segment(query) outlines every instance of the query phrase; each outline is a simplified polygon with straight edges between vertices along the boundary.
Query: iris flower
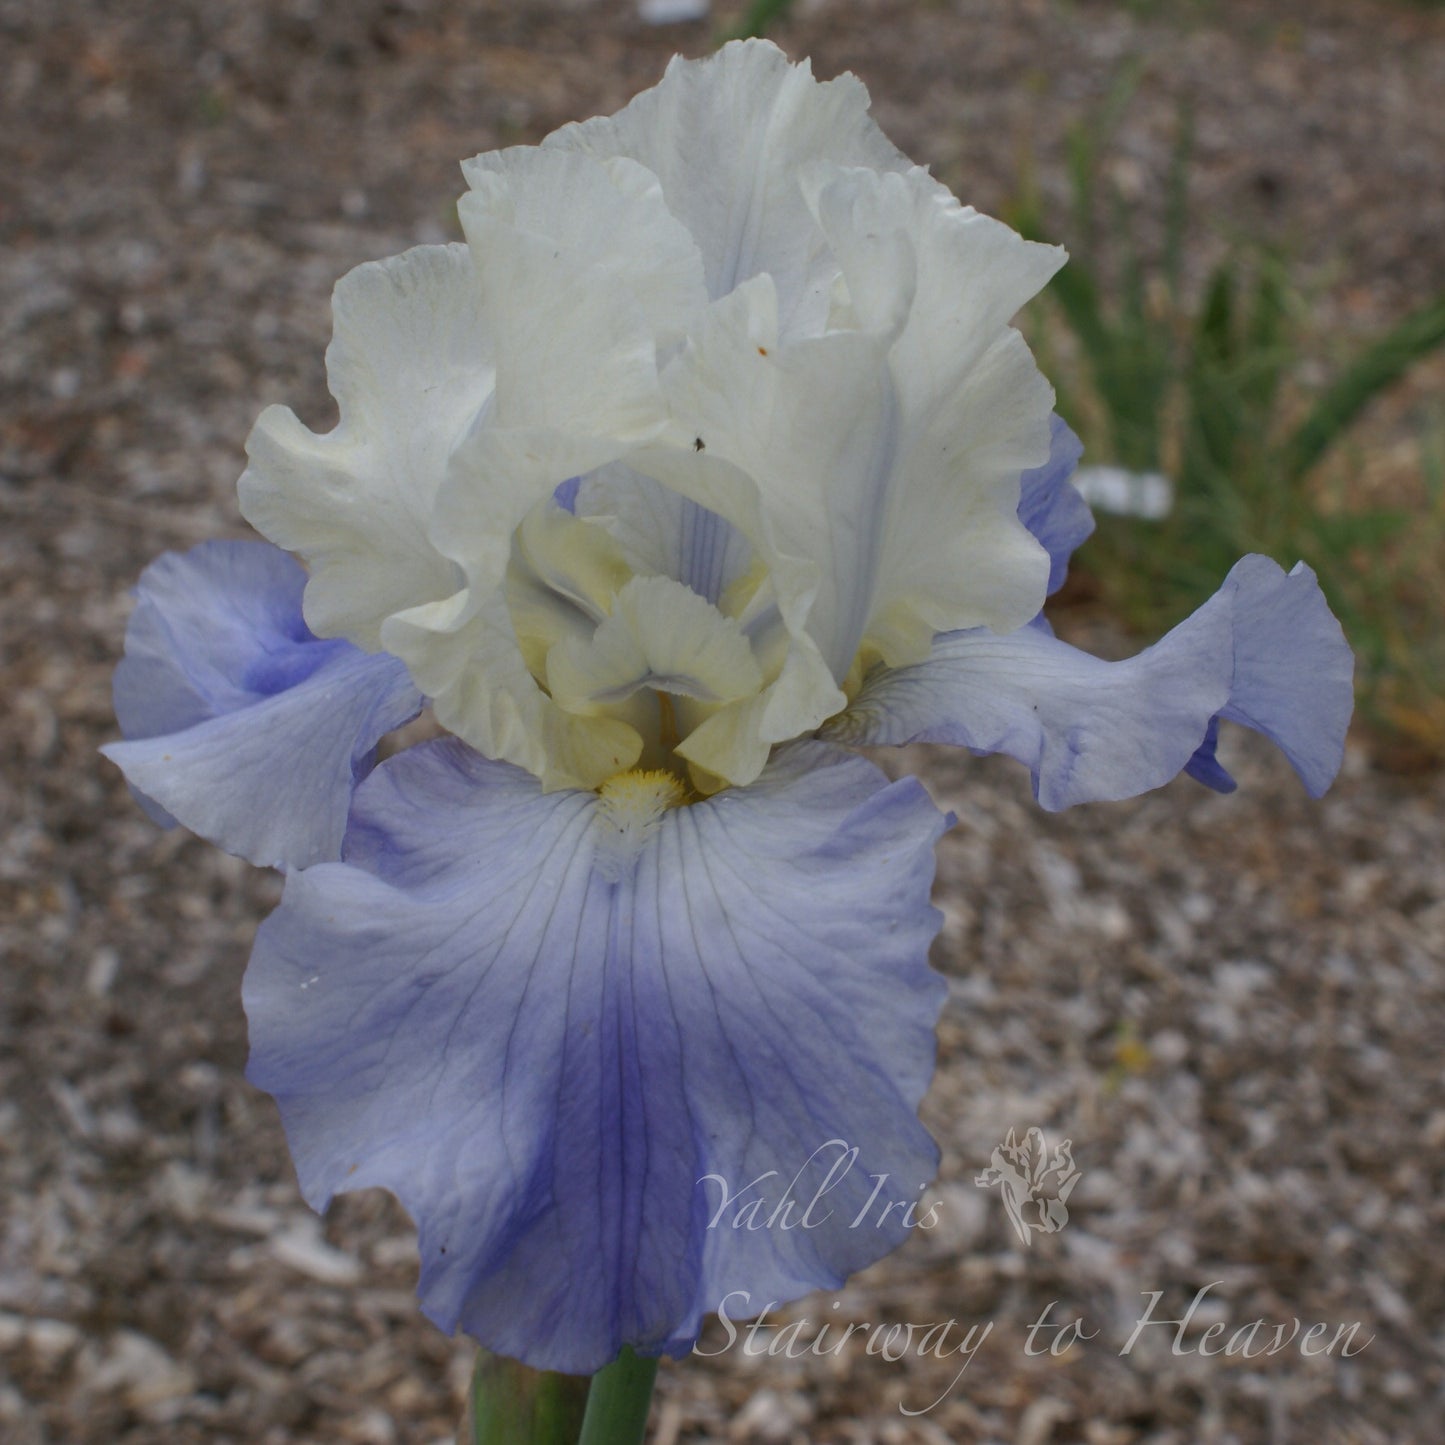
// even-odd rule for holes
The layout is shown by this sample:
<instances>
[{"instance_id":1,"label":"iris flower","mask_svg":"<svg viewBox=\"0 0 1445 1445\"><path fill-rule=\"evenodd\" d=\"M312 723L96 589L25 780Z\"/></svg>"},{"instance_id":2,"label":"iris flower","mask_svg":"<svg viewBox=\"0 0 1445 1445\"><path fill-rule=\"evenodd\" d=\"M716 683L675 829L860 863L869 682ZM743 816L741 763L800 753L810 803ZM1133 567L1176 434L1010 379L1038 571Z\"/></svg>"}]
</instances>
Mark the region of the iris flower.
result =
<instances>
[{"instance_id":1,"label":"iris flower","mask_svg":"<svg viewBox=\"0 0 1445 1445\"><path fill-rule=\"evenodd\" d=\"M159 560L143 576L114 693L125 740L106 749L151 811L287 877L282 904L260 930L244 984L253 1081L277 1099L305 1198L319 1211L339 1192L381 1186L398 1196L419 1227L421 1306L433 1321L537 1367L590 1374L620 1351L683 1353L727 1296L779 1301L840 1282L902 1241L907 1218L869 1202L918 1196L938 1158L916 1112L931 1075L943 982L931 970L933 845L949 823L916 780L891 782L851 746L930 740L1018 758L1045 809L1139 794L1184 771L1222 791L1234 785L1214 754L1221 719L1264 732L1317 795L1338 770L1351 703L1351 657L1310 570L1247 556L1196 614L1132 661L1103 663L1054 638L1041 610L1093 523L1068 479L1080 451L1011 318L1065 259L960 203L884 139L853 76L822 83L760 41L671 67L622 111L465 164L464 243L424 247L354 270L337 285L327 368L340 423L320 436L275 406L254 427L239 505L267 542L217 542ZM426 708L438 734L376 762L379 742Z\"/></svg>"}]
</instances>

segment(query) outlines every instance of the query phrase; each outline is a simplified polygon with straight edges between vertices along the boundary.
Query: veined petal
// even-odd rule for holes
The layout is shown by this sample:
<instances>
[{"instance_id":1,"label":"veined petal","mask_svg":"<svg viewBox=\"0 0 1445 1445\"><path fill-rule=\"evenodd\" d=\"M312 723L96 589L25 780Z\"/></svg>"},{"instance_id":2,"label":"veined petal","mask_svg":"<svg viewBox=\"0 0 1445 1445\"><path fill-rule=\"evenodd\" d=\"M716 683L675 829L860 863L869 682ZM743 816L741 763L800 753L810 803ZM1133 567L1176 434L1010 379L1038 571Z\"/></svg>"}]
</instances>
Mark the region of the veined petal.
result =
<instances>
[{"instance_id":1,"label":"veined petal","mask_svg":"<svg viewBox=\"0 0 1445 1445\"><path fill-rule=\"evenodd\" d=\"M160 558L143 573L114 686L116 713L127 740L101 749L122 770L135 790L163 810L157 821L174 821L258 865L298 868L338 855L354 786L369 771L378 739L418 714L422 701L400 661L364 653L344 641L318 641L300 615L306 573L291 557L266 543L216 542Z\"/></svg>"},{"instance_id":2,"label":"veined petal","mask_svg":"<svg viewBox=\"0 0 1445 1445\"><path fill-rule=\"evenodd\" d=\"M869 117L867 89L851 74L817 84L807 63L793 66L771 42L733 42L702 62L673 59L660 85L638 96L618 114L567 126L545 139L544 147L578 151L596 157L631 156L658 177L667 206L700 243L709 296L719 299L750 278L766 272L776 284L784 333L815 331L826 316L836 266L818 246L818 233L797 177L802 166L822 161L894 170L909 165Z\"/></svg>"},{"instance_id":3,"label":"veined petal","mask_svg":"<svg viewBox=\"0 0 1445 1445\"><path fill-rule=\"evenodd\" d=\"M1301 563L1288 574L1264 556L1248 556L1233 568L1220 592L1154 646L1128 661L1110 663L1088 656L1033 626L1002 636L976 630L940 636L928 663L897 670L879 669L871 674L851 709L825 731L835 740L863 744L923 741L959 744L981 752L1005 752L1030 766L1039 803L1053 811L1081 802L1125 798L1162 785L1188 765L1206 781L1214 781L1213 726L1220 715L1259 730L1280 746L1312 795L1322 793L1339 768L1351 706L1352 656L1310 570Z\"/></svg>"},{"instance_id":4,"label":"veined petal","mask_svg":"<svg viewBox=\"0 0 1445 1445\"><path fill-rule=\"evenodd\" d=\"M581 480L573 497L576 513L606 526L637 574L671 576L715 605L727 589L746 573L752 560L752 548L739 530L721 516L631 468L620 464L604 467Z\"/></svg>"},{"instance_id":5,"label":"veined petal","mask_svg":"<svg viewBox=\"0 0 1445 1445\"><path fill-rule=\"evenodd\" d=\"M428 521L453 448L487 405L492 389L492 356L481 314L481 294L465 245L420 247L388 260L359 266L337 284L333 298L334 336L327 353L328 381L341 415L334 431L315 435L288 409L274 405L262 413L247 443L250 464L238 486L242 513L264 536L307 559L313 572L305 596L305 616L314 633L346 637L370 651L378 648L380 623L392 612L449 595L459 583L458 569L430 541Z\"/></svg>"},{"instance_id":6,"label":"veined petal","mask_svg":"<svg viewBox=\"0 0 1445 1445\"><path fill-rule=\"evenodd\" d=\"M812 743L787 750L754 787L665 812L652 829L628 830L629 866L620 867L604 799L575 791L542 795L534 779L441 742L389 759L359 795L344 860L291 877L280 909L262 928L245 984L253 1082L277 1096L306 1199L319 1209L341 1191L381 1185L397 1194L420 1228L422 1308L446 1331L460 1325L489 1348L539 1367L589 1374L629 1344L645 1354L686 1352L706 1315L739 1289L763 1303L832 1285L901 1242L899 1210L878 1220L868 1201L882 1176L890 1199L913 1199L935 1170L936 1152L915 1113L932 1071L932 1031L944 989L925 961L940 918L927 902L942 819L914 780L889 785L871 764Z\"/></svg>"}]
</instances>

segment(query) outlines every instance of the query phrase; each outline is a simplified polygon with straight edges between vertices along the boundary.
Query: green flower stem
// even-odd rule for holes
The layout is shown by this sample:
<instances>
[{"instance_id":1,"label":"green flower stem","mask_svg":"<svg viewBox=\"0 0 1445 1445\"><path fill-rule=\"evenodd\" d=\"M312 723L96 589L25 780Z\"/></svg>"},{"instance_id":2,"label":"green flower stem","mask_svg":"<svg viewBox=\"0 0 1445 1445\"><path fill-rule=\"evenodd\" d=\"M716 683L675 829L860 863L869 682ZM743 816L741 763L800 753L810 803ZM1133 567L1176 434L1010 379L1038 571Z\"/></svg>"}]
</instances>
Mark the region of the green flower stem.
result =
<instances>
[{"instance_id":1,"label":"green flower stem","mask_svg":"<svg viewBox=\"0 0 1445 1445\"><path fill-rule=\"evenodd\" d=\"M467 1417L461 1437L465 1445L641 1445L645 1434L658 1360L640 1358L625 1347L618 1359L591 1378L533 1370L517 1362L479 1350L474 1370Z\"/></svg>"},{"instance_id":2,"label":"green flower stem","mask_svg":"<svg viewBox=\"0 0 1445 1445\"><path fill-rule=\"evenodd\" d=\"M588 1378L533 1370L515 1361L479 1350L472 1380L467 1425L460 1438L471 1445L576 1445L588 1402Z\"/></svg>"},{"instance_id":3,"label":"green flower stem","mask_svg":"<svg viewBox=\"0 0 1445 1445\"><path fill-rule=\"evenodd\" d=\"M593 1376L578 1445L640 1445L644 1439L658 1362L656 1358L639 1358L630 1348L624 1347L618 1359Z\"/></svg>"}]
</instances>

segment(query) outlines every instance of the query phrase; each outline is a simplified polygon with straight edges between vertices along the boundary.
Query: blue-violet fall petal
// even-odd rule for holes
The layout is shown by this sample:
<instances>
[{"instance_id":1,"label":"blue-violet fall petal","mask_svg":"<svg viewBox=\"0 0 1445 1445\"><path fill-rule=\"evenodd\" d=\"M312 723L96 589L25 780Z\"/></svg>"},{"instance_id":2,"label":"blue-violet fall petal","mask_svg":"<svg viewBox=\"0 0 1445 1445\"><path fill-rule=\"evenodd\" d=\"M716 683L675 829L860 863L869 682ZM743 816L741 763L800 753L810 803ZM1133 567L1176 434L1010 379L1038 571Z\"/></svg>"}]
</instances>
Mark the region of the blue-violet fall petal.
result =
<instances>
[{"instance_id":1,"label":"blue-violet fall petal","mask_svg":"<svg viewBox=\"0 0 1445 1445\"><path fill-rule=\"evenodd\" d=\"M1339 770L1352 704L1352 655L1310 569L1301 563L1287 574L1269 558L1251 555L1236 564L1218 593L1158 643L1125 662L1103 662L1029 626L1003 636L978 629L938 637L930 660L913 667L871 673L850 710L825 728L825 737L854 744L946 743L1013 756L1031 768L1037 800L1047 809L1128 797L1162 785L1186 768L1201 781L1226 789L1232 783L1212 755L1218 717L1260 730L1281 748L1311 795L1321 795Z\"/></svg>"},{"instance_id":2,"label":"blue-violet fall petal","mask_svg":"<svg viewBox=\"0 0 1445 1445\"><path fill-rule=\"evenodd\" d=\"M914 779L890 784L870 762L815 742L784 748L757 782L663 814L649 836L619 842L597 793L541 790L534 777L447 740L420 745L383 763L359 789L341 861L291 875L280 907L261 929L243 989L252 1049L248 1078L277 1098L305 1198L319 1210L338 1192L382 1185L397 1196L419 1226L421 1307L444 1330L462 1327L490 1349L539 1367L590 1374L629 1344L642 1353L685 1353L710 1311L755 1309L829 1286L895 1247L907 1231L894 1199L914 1200L935 1169L938 1152L915 1114L933 1070L934 1027L945 989L925 960L941 919L929 903L934 843L947 823Z\"/></svg>"},{"instance_id":3,"label":"blue-violet fall petal","mask_svg":"<svg viewBox=\"0 0 1445 1445\"><path fill-rule=\"evenodd\" d=\"M1269 738L1284 752L1312 797L1319 797L1327 790L1341 766L1345 736L1353 708L1353 655L1310 570L1301 563L1288 575L1266 558L1248 556L1233 568L1225 588L1234 587L1233 670L1228 702L1218 714L1186 768L1191 776L1223 793L1234 790L1234 781L1215 757L1219 717L1253 729Z\"/></svg>"},{"instance_id":4,"label":"blue-violet fall petal","mask_svg":"<svg viewBox=\"0 0 1445 1445\"><path fill-rule=\"evenodd\" d=\"M1095 524L1090 508L1071 480L1082 452L1082 443L1057 413L1051 419L1051 447L1049 460L1042 466L1022 473L1018 518L1049 554L1051 564L1046 593L1051 596L1064 584L1071 555L1093 532Z\"/></svg>"},{"instance_id":5,"label":"blue-violet fall petal","mask_svg":"<svg viewBox=\"0 0 1445 1445\"><path fill-rule=\"evenodd\" d=\"M300 606L307 573L290 555L264 542L218 541L161 557L143 573L114 684L115 711L126 740L103 747L158 822L180 824L258 865L294 868L338 857L354 786L370 770L379 738L416 716L422 702L402 663L385 655L368 655L344 640L318 640L306 627Z\"/></svg>"}]
</instances>

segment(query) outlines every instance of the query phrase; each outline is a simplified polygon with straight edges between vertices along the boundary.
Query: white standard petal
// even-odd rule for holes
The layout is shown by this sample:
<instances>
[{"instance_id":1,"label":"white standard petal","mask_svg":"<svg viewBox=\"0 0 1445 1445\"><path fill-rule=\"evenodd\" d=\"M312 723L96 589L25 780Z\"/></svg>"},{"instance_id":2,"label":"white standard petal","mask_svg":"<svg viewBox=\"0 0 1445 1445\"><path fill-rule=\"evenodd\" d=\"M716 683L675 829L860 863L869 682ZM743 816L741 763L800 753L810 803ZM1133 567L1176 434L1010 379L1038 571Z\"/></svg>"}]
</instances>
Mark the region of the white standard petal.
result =
<instances>
[{"instance_id":1,"label":"white standard petal","mask_svg":"<svg viewBox=\"0 0 1445 1445\"><path fill-rule=\"evenodd\" d=\"M914 303L894 352L903 407L911 421L947 407L952 396L1023 305L1040 291L1067 260L1063 248L1026 241L1008 226L963 204L919 166L901 174L832 166L812 166L802 178L822 230L837 259L850 296L876 289L889 266L888 248L903 239L911 255Z\"/></svg>"},{"instance_id":2,"label":"white standard petal","mask_svg":"<svg viewBox=\"0 0 1445 1445\"><path fill-rule=\"evenodd\" d=\"M631 160L604 163L579 155L527 147L481 156L466 167L472 187L457 208L477 267L485 324L496 348L497 368L494 404L456 448L433 515L430 534L436 546L463 565L472 584L484 591L497 584L506 566L512 532L533 505L563 481L605 464L656 433L664 419L657 372L658 347L674 344L706 300L698 248L683 226L668 213L656 180Z\"/></svg>"},{"instance_id":3,"label":"white standard petal","mask_svg":"<svg viewBox=\"0 0 1445 1445\"><path fill-rule=\"evenodd\" d=\"M977 626L1009 631L1036 614L1046 591L1049 561L1018 517L1021 473L1048 461L1053 393L1009 320L1063 263L1062 250L1026 242L1005 225L965 208L921 169L902 175L816 167L807 178L822 228L841 264L843 280L860 324L869 325L899 287L900 249L907 246L912 297L907 318L888 357L896 401L896 447L867 533L875 541L862 636L894 666L926 658L934 632Z\"/></svg>"},{"instance_id":4,"label":"white standard petal","mask_svg":"<svg viewBox=\"0 0 1445 1445\"><path fill-rule=\"evenodd\" d=\"M771 42L734 42L703 62L673 59L659 85L637 97L618 114L567 126L547 138L543 145L601 157L624 156L638 160L659 178L668 208L700 242L710 296L721 297L752 276L768 273L778 288L784 332L806 329L808 320L826 317L829 289L837 268L818 246L818 232L798 183L800 168L818 161L900 170L909 165L868 115L868 91L851 73L824 83L815 82L807 63L793 66Z\"/></svg>"},{"instance_id":5,"label":"white standard petal","mask_svg":"<svg viewBox=\"0 0 1445 1445\"><path fill-rule=\"evenodd\" d=\"M861 639L878 551L878 537L899 440L896 395L886 357L910 298L907 285L896 287L890 312L876 314L881 330L841 331L787 345L778 340L776 300L770 277L757 277L715 305L664 374L677 456L670 459L650 451L633 463L724 516L760 547L809 563L817 582L805 624L837 682L846 678ZM702 440L704 451L688 456L687 437Z\"/></svg>"},{"instance_id":6,"label":"white standard petal","mask_svg":"<svg viewBox=\"0 0 1445 1445\"><path fill-rule=\"evenodd\" d=\"M272 407L263 412L247 442L250 464L238 487L242 513L265 537L307 559L312 571L304 601L307 624L320 636L342 636L375 651L382 620L395 611L448 596L461 580L456 567L430 542L428 522L452 449L485 406L492 390L492 359L481 315L481 294L464 245L420 247L396 257L356 268L338 283L333 298L334 336L327 354L328 381L341 415L335 430L321 436L308 430L288 408Z\"/></svg>"},{"instance_id":7,"label":"white standard petal","mask_svg":"<svg viewBox=\"0 0 1445 1445\"><path fill-rule=\"evenodd\" d=\"M669 213L656 178L632 161L601 162L566 152L526 146L480 156L465 167L471 189L457 206L476 263L498 359L496 407L491 424L504 429L552 428L583 435L643 432L657 420L655 347L677 340L706 299L699 251L685 227Z\"/></svg>"}]
</instances>

